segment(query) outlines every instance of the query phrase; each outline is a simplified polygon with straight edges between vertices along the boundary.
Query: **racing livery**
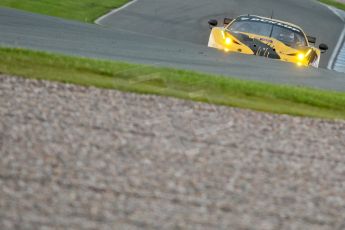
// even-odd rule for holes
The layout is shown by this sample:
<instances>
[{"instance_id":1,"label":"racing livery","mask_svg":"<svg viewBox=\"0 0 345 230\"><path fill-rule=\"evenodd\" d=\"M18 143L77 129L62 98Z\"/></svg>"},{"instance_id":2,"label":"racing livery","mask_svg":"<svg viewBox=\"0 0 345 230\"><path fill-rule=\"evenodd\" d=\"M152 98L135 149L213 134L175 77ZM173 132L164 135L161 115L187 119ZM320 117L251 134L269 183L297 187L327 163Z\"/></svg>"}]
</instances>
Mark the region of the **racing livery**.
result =
<instances>
[{"instance_id":1,"label":"racing livery","mask_svg":"<svg viewBox=\"0 0 345 230\"><path fill-rule=\"evenodd\" d=\"M240 16L235 19L224 18L224 26L216 27L218 23L216 20L209 20L209 24L212 28L208 44L208 46L228 52L235 52L260 56L295 63L300 66L308 66L319 67L320 55L328 49L327 45L323 44L320 44L319 49L309 44L316 42L316 38L310 36L306 36L301 28L293 24L269 18L252 15L246 15L244 16Z\"/></svg>"}]
</instances>

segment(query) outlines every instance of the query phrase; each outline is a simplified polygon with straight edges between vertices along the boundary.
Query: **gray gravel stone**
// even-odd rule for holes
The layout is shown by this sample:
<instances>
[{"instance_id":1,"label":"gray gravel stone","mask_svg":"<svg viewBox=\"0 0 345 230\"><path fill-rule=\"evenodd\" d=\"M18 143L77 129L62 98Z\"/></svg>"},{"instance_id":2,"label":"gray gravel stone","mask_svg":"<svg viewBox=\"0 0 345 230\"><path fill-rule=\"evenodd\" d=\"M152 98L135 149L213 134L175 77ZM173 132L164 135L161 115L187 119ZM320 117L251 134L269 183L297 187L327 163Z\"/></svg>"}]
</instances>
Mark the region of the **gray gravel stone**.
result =
<instances>
[{"instance_id":1,"label":"gray gravel stone","mask_svg":"<svg viewBox=\"0 0 345 230\"><path fill-rule=\"evenodd\" d=\"M18 78L0 75L0 229L304 229L345 229L345 122L277 115L148 95L142 95Z\"/></svg>"}]
</instances>

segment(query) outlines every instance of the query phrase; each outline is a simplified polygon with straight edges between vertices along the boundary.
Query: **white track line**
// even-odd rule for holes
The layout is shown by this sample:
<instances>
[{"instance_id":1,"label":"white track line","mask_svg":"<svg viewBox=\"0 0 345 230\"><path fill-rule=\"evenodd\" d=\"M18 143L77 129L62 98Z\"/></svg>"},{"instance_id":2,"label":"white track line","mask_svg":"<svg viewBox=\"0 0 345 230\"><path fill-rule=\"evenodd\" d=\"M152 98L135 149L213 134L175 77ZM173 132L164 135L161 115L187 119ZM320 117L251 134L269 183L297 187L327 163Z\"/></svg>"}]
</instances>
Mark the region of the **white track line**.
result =
<instances>
[{"instance_id":1,"label":"white track line","mask_svg":"<svg viewBox=\"0 0 345 230\"><path fill-rule=\"evenodd\" d=\"M329 69L333 69L334 63L336 61L337 55L342 47L343 41L344 43L345 33L345 25L344 27L336 45L330 58L327 68ZM330 10L344 22L345 22L345 13L341 13L341 11L333 7L329 6L325 4L321 4L327 7Z\"/></svg>"},{"instance_id":2,"label":"white track line","mask_svg":"<svg viewBox=\"0 0 345 230\"><path fill-rule=\"evenodd\" d=\"M116 13L122 10L135 3L136 1L137 3L137 0L133 0L131 1L119 8L117 8L102 16L95 20L95 24L101 25L100 22L107 17Z\"/></svg>"}]
</instances>

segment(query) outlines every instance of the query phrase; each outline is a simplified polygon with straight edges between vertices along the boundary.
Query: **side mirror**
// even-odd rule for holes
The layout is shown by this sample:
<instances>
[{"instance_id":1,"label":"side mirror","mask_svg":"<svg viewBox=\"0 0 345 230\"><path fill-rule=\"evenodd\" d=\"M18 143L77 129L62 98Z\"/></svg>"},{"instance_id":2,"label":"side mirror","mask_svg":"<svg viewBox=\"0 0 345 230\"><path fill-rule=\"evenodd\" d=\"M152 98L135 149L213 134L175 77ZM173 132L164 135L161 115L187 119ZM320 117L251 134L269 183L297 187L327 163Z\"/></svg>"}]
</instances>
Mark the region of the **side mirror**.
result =
<instances>
[{"instance_id":1,"label":"side mirror","mask_svg":"<svg viewBox=\"0 0 345 230\"><path fill-rule=\"evenodd\" d=\"M316 42L316 37L308 36L307 35L307 39L309 43L311 43L315 44Z\"/></svg>"},{"instance_id":2,"label":"side mirror","mask_svg":"<svg viewBox=\"0 0 345 230\"><path fill-rule=\"evenodd\" d=\"M210 27L210 28L214 27L218 25L218 21L214 19L210 19L208 22L208 23Z\"/></svg>"},{"instance_id":3,"label":"side mirror","mask_svg":"<svg viewBox=\"0 0 345 230\"><path fill-rule=\"evenodd\" d=\"M320 49L322 53L324 53L328 50L328 46L327 45L322 43L322 44L319 45L319 49Z\"/></svg>"},{"instance_id":4,"label":"side mirror","mask_svg":"<svg viewBox=\"0 0 345 230\"><path fill-rule=\"evenodd\" d=\"M232 18L224 18L224 25L226 25L230 24L233 20Z\"/></svg>"}]
</instances>

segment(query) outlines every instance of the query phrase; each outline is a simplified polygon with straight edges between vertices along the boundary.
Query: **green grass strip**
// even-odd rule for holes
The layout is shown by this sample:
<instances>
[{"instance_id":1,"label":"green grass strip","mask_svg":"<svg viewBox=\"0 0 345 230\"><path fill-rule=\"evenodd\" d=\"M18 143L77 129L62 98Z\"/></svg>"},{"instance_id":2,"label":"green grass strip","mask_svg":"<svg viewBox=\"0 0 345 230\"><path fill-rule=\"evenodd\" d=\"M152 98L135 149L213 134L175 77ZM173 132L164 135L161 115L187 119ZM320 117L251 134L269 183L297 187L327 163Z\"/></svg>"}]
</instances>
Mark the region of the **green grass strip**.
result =
<instances>
[{"instance_id":1,"label":"green grass strip","mask_svg":"<svg viewBox=\"0 0 345 230\"><path fill-rule=\"evenodd\" d=\"M318 0L321 2L335 7L345 11L345 4L335 0Z\"/></svg>"},{"instance_id":2,"label":"green grass strip","mask_svg":"<svg viewBox=\"0 0 345 230\"><path fill-rule=\"evenodd\" d=\"M117 8L128 2L128 0L103 0L99 1L95 0L0 0L0 6L2 6L19 9L32 12L37 13L69 19L81 21L86 22L92 22L112 9Z\"/></svg>"},{"instance_id":3,"label":"green grass strip","mask_svg":"<svg viewBox=\"0 0 345 230\"><path fill-rule=\"evenodd\" d=\"M345 119L345 93L290 86L278 85L237 79L189 71L166 68L160 68L142 65L67 56L42 52L11 48L0 48L0 73L37 79L41 79L111 89L148 94L154 94L223 105L245 108L274 113L335 119Z\"/></svg>"}]
</instances>

